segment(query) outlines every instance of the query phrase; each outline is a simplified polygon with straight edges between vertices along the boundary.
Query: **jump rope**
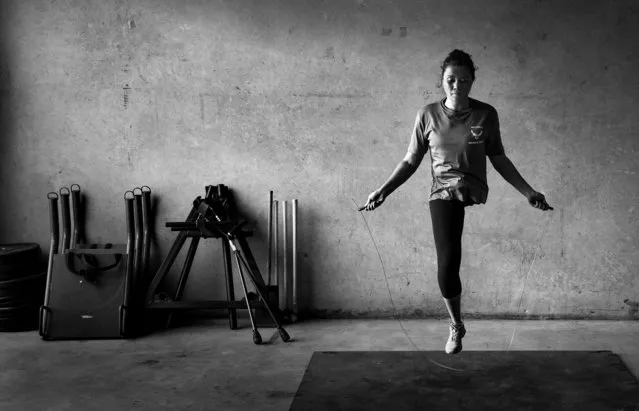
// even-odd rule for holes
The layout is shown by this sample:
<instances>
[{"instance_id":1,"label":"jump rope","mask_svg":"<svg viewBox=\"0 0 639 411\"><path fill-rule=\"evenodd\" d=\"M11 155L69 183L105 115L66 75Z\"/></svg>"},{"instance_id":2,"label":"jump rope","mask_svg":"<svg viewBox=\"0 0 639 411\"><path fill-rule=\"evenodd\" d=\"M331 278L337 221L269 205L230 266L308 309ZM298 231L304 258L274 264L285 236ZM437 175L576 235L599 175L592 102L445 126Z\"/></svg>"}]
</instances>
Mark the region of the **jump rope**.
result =
<instances>
[{"instance_id":1,"label":"jump rope","mask_svg":"<svg viewBox=\"0 0 639 411\"><path fill-rule=\"evenodd\" d=\"M363 213L364 208L358 205L354 198L352 198L353 203L354 203L361 215L378 256L381 265L387 288L390 301L393 308L394 315L403 332L417 352L422 352L412 339L404 327L400 317L398 314L390 288L388 279L382 257L371 230L369 225ZM517 312L520 310L528 277L532 269L537 258L537 254L538 249L536 249L529 269L525 277L520 297L519 306ZM442 368L457 372L464 372L465 370L446 366L429 359L428 361ZM551 219L549 218L546 230L542 234L537 242L538 245L546 235L550 228ZM516 326L515 325L507 351L510 351L516 330ZM550 210L554 209L552 207L548 206Z\"/></svg>"}]
</instances>

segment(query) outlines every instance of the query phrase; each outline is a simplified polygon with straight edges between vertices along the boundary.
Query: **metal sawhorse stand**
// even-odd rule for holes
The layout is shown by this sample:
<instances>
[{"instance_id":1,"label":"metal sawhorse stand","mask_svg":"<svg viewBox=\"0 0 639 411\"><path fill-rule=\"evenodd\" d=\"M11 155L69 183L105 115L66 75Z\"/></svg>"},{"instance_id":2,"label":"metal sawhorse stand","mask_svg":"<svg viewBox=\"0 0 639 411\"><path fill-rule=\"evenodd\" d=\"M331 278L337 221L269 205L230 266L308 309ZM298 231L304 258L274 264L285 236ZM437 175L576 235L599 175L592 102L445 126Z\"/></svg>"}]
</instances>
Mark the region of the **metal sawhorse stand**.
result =
<instances>
[{"instance_id":1,"label":"metal sawhorse stand","mask_svg":"<svg viewBox=\"0 0 639 411\"><path fill-rule=\"evenodd\" d=\"M253 318L252 309L266 309L276 326L283 341L288 342L290 337L281 325L281 311L268 302L268 291L246 239L253 232L242 230L248 222L237 218L232 194L226 185L207 186L205 200L198 196L185 222L168 222L166 226L179 233L172 247L151 282L145 298L145 309L175 310L180 309L228 309L230 328L237 329L237 320L236 309L247 308L253 331L253 340L255 344L261 344L262 340ZM181 301L182 296L198 245L201 238L221 238L227 289L227 301ZM192 239L178 283L174 298L161 298L155 291L174 263L187 238ZM232 274L231 250L234 255L245 298L245 302L235 300ZM249 300L243 269L245 269L259 296L259 300ZM170 324L170 315L166 326Z\"/></svg>"}]
</instances>

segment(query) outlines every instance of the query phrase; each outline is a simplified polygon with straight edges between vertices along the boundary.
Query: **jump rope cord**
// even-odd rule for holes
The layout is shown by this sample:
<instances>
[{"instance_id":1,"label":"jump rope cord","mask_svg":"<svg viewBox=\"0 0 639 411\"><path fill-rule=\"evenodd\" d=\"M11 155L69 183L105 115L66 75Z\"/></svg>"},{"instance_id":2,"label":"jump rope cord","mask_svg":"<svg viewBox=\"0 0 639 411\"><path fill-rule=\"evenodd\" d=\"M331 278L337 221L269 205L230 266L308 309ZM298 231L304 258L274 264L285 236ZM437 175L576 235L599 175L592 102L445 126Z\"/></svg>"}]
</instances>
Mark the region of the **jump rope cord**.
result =
<instances>
[{"instance_id":1,"label":"jump rope cord","mask_svg":"<svg viewBox=\"0 0 639 411\"><path fill-rule=\"evenodd\" d=\"M385 279L389 296L395 316L406 337L417 351L421 353L421 351L414 342L404 327L402 322L397 312L389 285L388 279L382 257L367 221L362 212L360 210L360 213L364 221L372 242L376 250L382 269L383 274ZM527 280L537 258L538 252L536 248L530 268L525 276L519 303L518 312L521 308ZM545 237L549 230L551 225L551 218L549 218L546 229L541 235L537 243L538 244ZM443 368L455 371L462 372L463 370L445 366L429 359L429 361ZM515 325L507 351L510 351L516 330L516 326ZM358 205L355 199L351 199L357 208Z\"/></svg>"},{"instance_id":2,"label":"jump rope cord","mask_svg":"<svg viewBox=\"0 0 639 411\"><path fill-rule=\"evenodd\" d=\"M521 312L520 311L527 282L527 280L531 272L538 255L539 244L547 234L551 226L552 218L549 218L546 229L541 235L537 242L538 246L535 250L532 261L524 280L520 297L517 313ZM517 327L514 326L510 341L507 351L509 352L511 348L514 338Z\"/></svg>"},{"instance_id":3,"label":"jump rope cord","mask_svg":"<svg viewBox=\"0 0 639 411\"><path fill-rule=\"evenodd\" d=\"M362 212L360 212L370 236L372 242L379 258L383 273L386 283L389 296L393 309L396 318L398 322L404 333L416 350L420 351L416 344L413 341L408 334L402 323L401 319L399 317L391 292L385 268L381 254L375 241L370 228L367 221ZM358 206L355 200L352 199L356 206Z\"/></svg>"},{"instance_id":4,"label":"jump rope cord","mask_svg":"<svg viewBox=\"0 0 639 411\"><path fill-rule=\"evenodd\" d=\"M395 316L397 321L404 333L407 338L414 347L416 351L421 352L419 348L414 342L404 327L402 322L397 312L392 295L390 288L388 279L382 257L375 240L372 234L372 232L366 219L364 216L363 212L359 211L364 221L372 242L374 246L381 264L383 274L385 279L388 292ZM450 370L460 372L465 371L440 364L430 359L427 359L432 363L442 368ZM354 198L352 200L356 207L358 207L357 203Z\"/></svg>"}]
</instances>

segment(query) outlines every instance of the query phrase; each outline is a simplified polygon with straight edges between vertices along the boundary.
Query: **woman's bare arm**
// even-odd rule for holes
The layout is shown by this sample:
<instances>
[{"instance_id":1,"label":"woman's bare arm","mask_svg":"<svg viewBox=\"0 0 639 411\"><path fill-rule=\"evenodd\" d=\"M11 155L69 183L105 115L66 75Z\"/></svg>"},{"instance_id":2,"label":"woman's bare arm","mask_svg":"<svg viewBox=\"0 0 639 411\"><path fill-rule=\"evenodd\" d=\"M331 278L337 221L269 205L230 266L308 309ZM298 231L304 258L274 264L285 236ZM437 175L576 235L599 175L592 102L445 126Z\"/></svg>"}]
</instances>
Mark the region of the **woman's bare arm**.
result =
<instances>
[{"instance_id":1,"label":"woman's bare arm","mask_svg":"<svg viewBox=\"0 0 639 411\"><path fill-rule=\"evenodd\" d=\"M409 179L415 172L417 170L423 159L423 155L421 156L411 153L407 153L405 157L399 162L390 176L381 187L369 195L367 204L361 209L372 210L382 204L386 198Z\"/></svg>"}]
</instances>

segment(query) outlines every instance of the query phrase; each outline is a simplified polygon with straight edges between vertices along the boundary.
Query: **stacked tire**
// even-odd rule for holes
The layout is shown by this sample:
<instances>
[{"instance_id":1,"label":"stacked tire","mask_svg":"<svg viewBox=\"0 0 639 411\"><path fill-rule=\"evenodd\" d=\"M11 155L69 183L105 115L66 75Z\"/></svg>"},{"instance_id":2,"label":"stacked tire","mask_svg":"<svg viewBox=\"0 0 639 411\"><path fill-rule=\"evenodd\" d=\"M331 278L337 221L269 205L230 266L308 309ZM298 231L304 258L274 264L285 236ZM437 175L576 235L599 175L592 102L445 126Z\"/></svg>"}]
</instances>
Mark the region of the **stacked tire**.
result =
<instances>
[{"instance_id":1,"label":"stacked tire","mask_svg":"<svg viewBox=\"0 0 639 411\"><path fill-rule=\"evenodd\" d=\"M44 300L44 295L46 284L46 265L42 263L40 245L33 243L15 243L13 244L0 244L0 332L12 332L37 330L38 324L38 311Z\"/></svg>"}]
</instances>

